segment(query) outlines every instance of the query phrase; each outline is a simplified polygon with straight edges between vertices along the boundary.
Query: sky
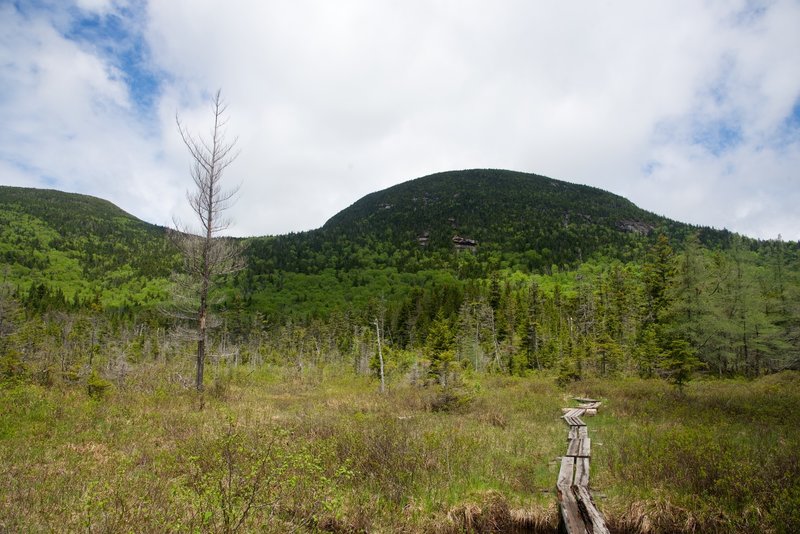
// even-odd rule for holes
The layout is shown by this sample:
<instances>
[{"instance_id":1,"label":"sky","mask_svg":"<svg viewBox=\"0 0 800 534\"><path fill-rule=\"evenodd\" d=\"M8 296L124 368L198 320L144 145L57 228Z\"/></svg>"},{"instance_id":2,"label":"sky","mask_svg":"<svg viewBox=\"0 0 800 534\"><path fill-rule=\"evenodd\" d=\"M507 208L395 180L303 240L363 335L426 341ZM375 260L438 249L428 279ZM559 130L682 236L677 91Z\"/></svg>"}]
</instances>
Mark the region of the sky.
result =
<instances>
[{"instance_id":1,"label":"sky","mask_svg":"<svg viewBox=\"0 0 800 534\"><path fill-rule=\"evenodd\" d=\"M241 191L230 211L230 236L272 235L313 229L366 194L439 171L475 168L512 169L597 187L624 196L643 208L682 222L727 229L757 238L800 240L800 0L671 0L667 1L393 0L0 0L0 184L74 191L104 198L152 224L193 223L186 195L191 186L190 159L176 127L176 115L195 135L208 135L212 124L210 98L219 88L228 106L227 134L240 151L223 180Z\"/></svg>"}]
</instances>

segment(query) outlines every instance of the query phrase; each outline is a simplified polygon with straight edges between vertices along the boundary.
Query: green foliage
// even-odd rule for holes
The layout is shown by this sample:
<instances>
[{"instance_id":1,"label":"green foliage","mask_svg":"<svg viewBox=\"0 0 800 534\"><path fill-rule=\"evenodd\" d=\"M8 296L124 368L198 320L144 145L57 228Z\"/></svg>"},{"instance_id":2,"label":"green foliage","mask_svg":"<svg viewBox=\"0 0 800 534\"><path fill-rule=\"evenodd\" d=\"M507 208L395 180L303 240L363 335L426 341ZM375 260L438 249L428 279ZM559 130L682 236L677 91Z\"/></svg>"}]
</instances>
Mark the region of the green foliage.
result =
<instances>
[{"instance_id":1,"label":"green foliage","mask_svg":"<svg viewBox=\"0 0 800 534\"><path fill-rule=\"evenodd\" d=\"M430 366L429 371L431 375L437 377L443 384L447 383L450 370L450 366L454 360L455 354L453 349L454 341L454 337L449 320L441 313L439 313L429 329L426 342L426 347L430 361Z\"/></svg>"},{"instance_id":2,"label":"green foliage","mask_svg":"<svg viewBox=\"0 0 800 534\"><path fill-rule=\"evenodd\" d=\"M91 398L97 400L103 400L112 389L112 383L103 378L93 369L87 378L86 383L86 391Z\"/></svg>"},{"instance_id":3,"label":"green foliage","mask_svg":"<svg viewBox=\"0 0 800 534\"><path fill-rule=\"evenodd\" d=\"M28 291L28 303L33 309L42 310L89 307L95 302L104 306L119 309L142 306L166 300L166 280L176 261L176 254L166 237L166 230L139 220L106 201L87 196L53 191L0 186L0 264L4 265L6 282Z\"/></svg>"},{"instance_id":4,"label":"green foliage","mask_svg":"<svg viewBox=\"0 0 800 534\"><path fill-rule=\"evenodd\" d=\"M11 381L21 379L25 373L25 366L20 352L13 350L7 350L0 353L0 378Z\"/></svg>"},{"instance_id":5,"label":"green foliage","mask_svg":"<svg viewBox=\"0 0 800 534\"><path fill-rule=\"evenodd\" d=\"M613 374L673 375L664 367L672 339L685 339L708 371L723 376L742 374L752 376L800 365L800 278L797 243L751 241L728 233L681 225L642 211L625 200L605 192L532 175L502 171L465 171L428 176L368 196L334 217L321 230L247 240L248 268L220 281L211 301L223 324L212 343L237 345L236 361L292 360L302 367L326 346L335 346L333 359L366 371L370 364L368 331L380 301L384 303L386 350L425 352L431 375L442 381L456 368L524 375L535 370L557 369L565 380ZM100 200L50 191L1 188L0 215L11 223L0 227L0 249L5 250L3 302L12 303L20 331L0 341L18 357L28 376L49 384L72 374L123 332L145 329L171 331L174 318L158 313L170 284L163 275L174 267L175 257L160 228L152 227ZM166 356L158 337L134 335L119 344L128 365ZM454 247L452 235L477 239L476 249ZM432 346L437 338L449 338L446 348ZM264 341L274 335L280 342Z\"/></svg>"},{"instance_id":6,"label":"green foliage","mask_svg":"<svg viewBox=\"0 0 800 534\"><path fill-rule=\"evenodd\" d=\"M79 387L48 388L22 383L0 386L0 462L2 466L0 524L9 531L42 530L162 531L359 532L367 531L456 532L501 518L509 531L536 522L540 530L556 531L552 489L559 467L552 459L563 453L566 428L558 418L565 394L553 385L552 375L518 377L477 375L465 380L459 390L470 400L441 411L436 404L445 388L397 384L385 395L378 394L372 380L326 365L313 383L289 367L253 366L233 373L227 400L210 399L204 412L193 410L193 395L171 379L182 366L138 366L115 394L98 404ZM681 396L660 380L586 378L568 386L567 395L603 398L603 409L589 423L592 434L592 482L605 495L599 505L611 528L622 531L645 523L660 532L790 532L797 523L798 472L800 379L797 372L786 372L754 380L691 381Z\"/></svg>"},{"instance_id":7,"label":"green foliage","mask_svg":"<svg viewBox=\"0 0 800 534\"><path fill-rule=\"evenodd\" d=\"M690 346L688 342L682 339L677 339L672 341L662 363L662 368L666 374L668 381L676 385L681 392L684 386L690 379L693 372L702 366L702 362L695 356L695 350Z\"/></svg>"}]
</instances>

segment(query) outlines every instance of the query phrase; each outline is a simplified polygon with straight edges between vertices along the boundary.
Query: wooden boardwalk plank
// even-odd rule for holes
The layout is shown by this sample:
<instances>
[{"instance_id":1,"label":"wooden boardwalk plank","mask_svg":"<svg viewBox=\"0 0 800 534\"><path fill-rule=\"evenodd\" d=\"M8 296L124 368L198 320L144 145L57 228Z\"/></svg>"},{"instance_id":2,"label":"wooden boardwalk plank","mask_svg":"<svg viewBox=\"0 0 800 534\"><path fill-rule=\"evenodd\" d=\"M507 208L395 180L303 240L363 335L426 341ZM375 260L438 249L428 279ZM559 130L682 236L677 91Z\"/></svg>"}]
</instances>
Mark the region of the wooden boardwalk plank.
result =
<instances>
[{"instance_id":1,"label":"wooden boardwalk plank","mask_svg":"<svg viewBox=\"0 0 800 534\"><path fill-rule=\"evenodd\" d=\"M557 482L557 488L560 488L565 491L572 485L575 462L575 458L567 456L563 456Z\"/></svg>"},{"instance_id":2,"label":"wooden boardwalk plank","mask_svg":"<svg viewBox=\"0 0 800 534\"><path fill-rule=\"evenodd\" d=\"M570 426L568 433L567 440L570 440L589 437L588 436L587 426Z\"/></svg>"},{"instance_id":3,"label":"wooden boardwalk plank","mask_svg":"<svg viewBox=\"0 0 800 534\"><path fill-rule=\"evenodd\" d=\"M575 458L575 470L573 484L582 487L588 487L590 468L590 462L589 458Z\"/></svg>"},{"instance_id":4,"label":"wooden boardwalk plank","mask_svg":"<svg viewBox=\"0 0 800 534\"><path fill-rule=\"evenodd\" d=\"M569 441L566 455L574 457L590 457L590 438L586 437L587 438L580 438L574 439Z\"/></svg>"},{"instance_id":5,"label":"wooden boardwalk plank","mask_svg":"<svg viewBox=\"0 0 800 534\"><path fill-rule=\"evenodd\" d=\"M583 520L585 531L594 534L609 534L602 515L596 507L592 499L587 487L574 485L571 489L576 501L580 513ZM568 532L581 532L579 530Z\"/></svg>"},{"instance_id":6,"label":"wooden boardwalk plank","mask_svg":"<svg viewBox=\"0 0 800 534\"><path fill-rule=\"evenodd\" d=\"M565 410L564 413L565 414L561 417L580 417L584 414L586 410L585 409L577 408L569 408L567 409L562 409Z\"/></svg>"},{"instance_id":7,"label":"wooden boardwalk plank","mask_svg":"<svg viewBox=\"0 0 800 534\"><path fill-rule=\"evenodd\" d=\"M562 418L569 427L567 437L568 441L566 455L562 458L557 483L557 493L561 520L559 532L566 532L570 534L609 534L601 513L596 507L588 489L590 468L591 444L587 427L581 417L588 415L595 415L601 402L592 399L574 398L582 404L577 408L564 408Z\"/></svg>"},{"instance_id":8,"label":"wooden boardwalk plank","mask_svg":"<svg viewBox=\"0 0 800 534\"><path fill-rule=\"evenodd\" d=\"M571 487L557 489L558 495L559 506L563 523L567 533L583 533L587 532L583 518L581 514L579 506Z\"/></svg>"},{"instance_id":9,"label":"wooden boardwalk plank","mask_svg":"<svg viewBox=\"0 0 800 534\"><path fill-rule=\"evenodd\" d=\"M575 457L579 455L580 448L580 444L581 440L579 439L574 439L569 441L567 449L566 456Z\"/></svg>"},{"instance_id":10,"label":"wooden boardwalk plank","mask_svg":"<svg viewBox=\"0 0 800 534\"><path fill-rule=\"evenodd\" d=\"M586 426L586 425L580 417L572 416L563 416L562 418L566 421L569 426Z\"/></svg>"},{"instance_id":11,"label":"wooden boardwalk plank","mask_svg":"<svg viewBox=\"0 0 800 534\"><path fill-rule=\"evenodd\" d=\"M579 441L580 446L579 450L579 454L578 456L582 457L587 458L591 456L591 442L590 438L586 437L584 438L580 438Z\"/></svg>"}]
</instances>

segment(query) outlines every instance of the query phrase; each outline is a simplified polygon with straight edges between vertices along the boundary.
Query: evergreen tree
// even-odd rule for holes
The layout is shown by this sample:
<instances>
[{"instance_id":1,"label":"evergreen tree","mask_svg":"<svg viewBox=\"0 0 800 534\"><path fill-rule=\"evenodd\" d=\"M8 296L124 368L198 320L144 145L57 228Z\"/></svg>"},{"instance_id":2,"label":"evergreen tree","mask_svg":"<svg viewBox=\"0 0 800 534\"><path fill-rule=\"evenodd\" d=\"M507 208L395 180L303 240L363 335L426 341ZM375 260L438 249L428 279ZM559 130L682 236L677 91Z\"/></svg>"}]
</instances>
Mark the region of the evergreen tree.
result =
<instances>
[{"instance_id":1,"label":"evergreen tree","mask_svg":"<svg viewBox=\"0 0 800 534\"><path fill-rule=\"evenodd\" d=\"M648 308L646 317L648 321L654 323L659 321L661 314L668 304L668 292L675 270L673 262L673 251L665 234L660 234L656 242L647 255L644 265L644 279L646 291Z\"/></svg>"},{"instance_id":2,"label":"evergreen tree","mask_svg":"<svg viewBox=\"0 0 800 534\"><path fill-rule=\"evenodd\" d=\"M429 374L432 378L436 378L444 385L448 385L448 377L451 371L450 367L455 358L454 343L454 335L450 322L440 310L432 323L428 331L426 342L426 349L430 362Z\"/></svg>"},{"instance_id":3,"label":"evergreen tree","mask_svg":"<svg viewBox=\"0 0 800 534\"><path fill-rule=\"evenodd\" d=\"M662 367L668 381L672 383L682 392L685 385L690 379L694 371L702 366L702 362L695 356L695 352L688 342L682 339L674 339L670 344L670 348L666 351L664 361Z\"/></svg>"}]
</instances>

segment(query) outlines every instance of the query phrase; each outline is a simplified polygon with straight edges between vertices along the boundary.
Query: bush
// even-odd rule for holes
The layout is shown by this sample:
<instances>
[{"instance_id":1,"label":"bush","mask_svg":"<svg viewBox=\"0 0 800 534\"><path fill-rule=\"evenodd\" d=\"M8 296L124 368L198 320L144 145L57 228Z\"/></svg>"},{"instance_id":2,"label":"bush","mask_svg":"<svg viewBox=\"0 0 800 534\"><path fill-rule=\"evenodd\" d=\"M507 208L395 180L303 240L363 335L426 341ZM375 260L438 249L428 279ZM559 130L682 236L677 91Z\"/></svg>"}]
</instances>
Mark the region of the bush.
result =
<instances>
[{"instance_id":1,"label":"bush","mask_svg":"<svg viewBox=\"0 0 800 534\"><path fill-rule=\"evenodd\" d=\"M88 395L95 400L101 400L107 396L112 387L111 383L103 378L94 369L87 378L86 388Z\"/></svg>"},{"instance_id":2,"label":"bush","mask_svg":"<svg viewBox=\"0 0 800 534\"><path fill-rule=\"evenodd\" d=\"M10 350L0 357L0 377L10 380L20 379L25 374L25 367L18 352L14 350Z\"/></svg>"}]
</instances>

